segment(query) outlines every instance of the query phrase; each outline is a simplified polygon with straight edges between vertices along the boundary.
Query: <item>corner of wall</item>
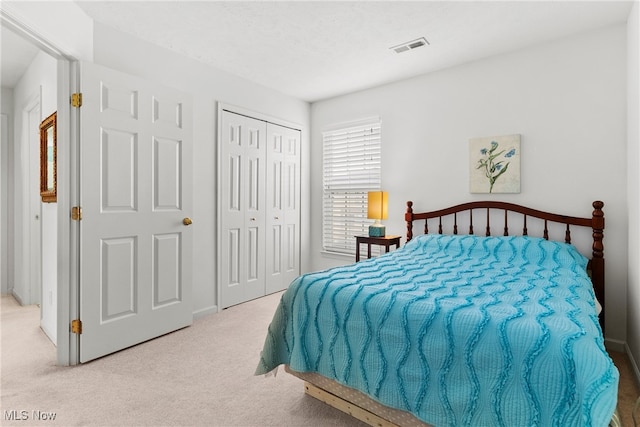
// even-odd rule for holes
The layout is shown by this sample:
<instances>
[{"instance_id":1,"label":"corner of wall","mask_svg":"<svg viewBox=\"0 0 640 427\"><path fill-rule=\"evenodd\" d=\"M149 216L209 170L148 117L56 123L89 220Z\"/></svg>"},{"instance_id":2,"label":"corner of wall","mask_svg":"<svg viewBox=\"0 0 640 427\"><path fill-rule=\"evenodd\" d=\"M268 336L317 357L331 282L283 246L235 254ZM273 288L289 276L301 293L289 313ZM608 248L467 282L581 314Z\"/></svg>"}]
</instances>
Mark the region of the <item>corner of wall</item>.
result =
<instances>
[{"instance_id":1,"label":"corner of wall","mask_svg":"<svg viewBox=\"0 0 640 427\"><path fill-rule=\"evenodd\" d=\"M640 251L640 228L637 223L640 216L640 175L637 168L640 163L640 30L640 3L635 0L627 22L627 161L627 220L629 237L628 254L627 311L627 335L625 349L633 367L638 384L640 384L640 372L638 363L640 363L640 317L636 313L640 298L640 267L637 262L637 258Z\"/></svg>"}]
</instances>

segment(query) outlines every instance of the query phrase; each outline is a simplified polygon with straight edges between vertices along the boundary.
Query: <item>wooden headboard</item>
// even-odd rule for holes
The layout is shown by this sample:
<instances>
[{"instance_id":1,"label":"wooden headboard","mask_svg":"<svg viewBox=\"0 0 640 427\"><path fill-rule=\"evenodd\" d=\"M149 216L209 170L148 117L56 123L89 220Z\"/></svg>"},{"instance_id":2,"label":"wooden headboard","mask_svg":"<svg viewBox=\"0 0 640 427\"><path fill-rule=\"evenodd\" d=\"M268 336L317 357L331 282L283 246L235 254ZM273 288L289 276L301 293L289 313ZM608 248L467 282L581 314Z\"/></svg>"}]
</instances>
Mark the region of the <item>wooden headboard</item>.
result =
<instances>
[{"instance_id":1,"label":"wooden headboard","mask_svg":"<svg viewBox=\"0 0 640 427\"><path fill-rule=\"evenodd\" d=\"M549 240L549 223L563 224L565 229L564 238L565 243L571 243L571 226L590 227L593 233L592 254L587 267L590 273L596 297L602 306L599 319L604 334L605 278L603 247L604 214L602 210L604 203L600 201L594 201L592 205L594 209L591 216L585 218L568 216L541 211L512 203L496 201L473 201L438 210L427 212L413 213L413 201L408 201L405 216L407 228L407 243L413 238L413 222L424 220L424 235L429 233L428 219L438 218L437 233L443 235L443 218L453 216L451 234L458 234L458 213L468 213L469 222L466 234L474 234L473 221L473 210L478 210L486 216L485 236L491 236L491 221L495 219L495 215L490 215L494 211L504 211L504 220L502 226L502 235L509 236L509 219L513 216L509 213L515 213L522 217L522 231L520 235L528 236L527 217L539 219L544 222L542 237Z\"/></svg>"}]
</instances>

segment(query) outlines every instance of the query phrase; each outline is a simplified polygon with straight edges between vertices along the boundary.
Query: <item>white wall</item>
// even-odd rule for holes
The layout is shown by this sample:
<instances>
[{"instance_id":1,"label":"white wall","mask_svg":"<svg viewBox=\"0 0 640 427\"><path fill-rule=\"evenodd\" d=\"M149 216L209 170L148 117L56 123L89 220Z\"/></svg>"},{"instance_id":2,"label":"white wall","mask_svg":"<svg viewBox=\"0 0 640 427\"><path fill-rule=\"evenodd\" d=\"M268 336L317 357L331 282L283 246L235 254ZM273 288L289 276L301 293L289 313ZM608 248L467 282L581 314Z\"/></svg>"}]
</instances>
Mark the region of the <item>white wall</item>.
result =
<instances>
[{"instance_id":1,"label":"white wall","mask_svg":"<svg viewBox=\"0 0 640 427\"><path fill-rule=\"evenodd\" d=\"M13 239L13 228L8 227L9 216L13 217L13 212L7 206L13 206L12 198L9 198L9 178L12 174L13 164L9 159L13 157L13 148L11 142L13 139L13 90L2 86L0 100L1 108L0 112L4 118L2 124L4 128L2 134L2 140L0 140L0 234L0 293L3 295L8 294L13 290L8 283L13 283L13 250L9 251L8 241Z\"/></svg>"},{"instance_id":2,"label":"white wall","mask_svg":"<svg viewBox=\"0 0 640 427\"><path fill-rule=\"evenodd\" d=\"M470 138L518 133L522 135L521 156L521 193L490 197L554 212L577 216L591 216L591 202L598 199L605 201L606 226L604 243L607 262L606 336L624 343L626 336L627 234L626 167L626 27L619 25L479 61L399 82L312 104L312 206L312 269L319 269L353 261L323 255L321 233L322 169L321 132L331 124L379 115L382 122L382 187L389 192L389 218L386 222L387 233L405 235L404 213L407 200L413 200L415 211L436 209L469 200L486 199L489 195L470 194L468 190L468 142Z\"/></svg>"},{"instance_id":3,"label":"white wall","mask_svg":"<svg viewBox=\"0 0 640 427\"><path fill-rule=\"evenodd\" d=\"M35 162L39 164L39 147L25 147L20 145L28 141L24 136L23 109L33 98L34 94L39 97L40 107L40 121L56 111L57 93L57 61L42 51L35 58L19 82L14 89L13 115L14 119L15 137L11 143L11 162L13 169L10 173L12 178L9 185L12 203L9 204L9 227L13 232L8 243L8 252L14 254L10 261L12 268L11 282L6 287L24 303L41 303L42 326L49 337L56 343L57 267L57 237L56 230L57 212L55 203L43 204L38 212L39 221L30 221L33 212L28 209L32 199L36 199L36 204L40 205L39 180L28 181L26 169L22 171L16 165L22 165L23 170L27 168L29 163L24 156L35 157ZM34 249L24 245L29 239L29 226L36 227L35 233L43 232L41 236L41 267L38 272L27 271L30 267L28 258L34 255L30 252ZM46 290L46 299L41 294L41 289ZM34 284L41 284L42 288L35 289ZM39 133L37 127L28 131ZM38 273L42 277L33 277ZM25 280L30 276L30 281Z\"/></svg>"},{"instance_id":4,"label":"white wall","mask_svg":"<svg viewBox=\"0 0 640 427\"><path fill-rule=\"evenodd\" d=\"M24 134L26 128L22 111L35 94L40 96L41 121L57 110L57 64L55 59L41 51L33 61L14 89L13 93L14 101L13 109L14 115L14 136L12 144L12 154L11 161L14 167L13 174L22 174L12 180L10 192L13 203L8 206L14 215L10 217L9 228L13 229L14 236L9 242L9 251L14 253L16 268L9 288L13 288L14 294L22 298L26 303L40 302L40 297L30 296L29 289L30 284L25 280L29 264L26 258L30 256L24 243L28 240L29 220L24 213L28 210L30 198L35 197L39 198L39 182L35 182L29 188L28 173L29 161L25 156L36 156L39 163L39 147L21 147L20 144L26 141ZM51 234L41 242L44 253L55 254L57 250L57 240L55 234ZM56 208L43 210L40 214L40 223L55 224L57 220ZM54 282L49 287L55 288L56 277L56 269L42 270L43 280ZM18 166L22 164L22 173ZM30 130L37 133L38 129Z\"/></svg>"},{"instance_id":5,"label":"white wall","mask_svg":"<svg viewBox=\"0 0 640 427\"><path fill-rule=\"evenodd\" d=\"M640 247L640 227L638 223L640 219L640 175L639 171L640 159L640 128L639 124L640 110L640 33L639 25L640 15L640 5L635 2L627 24L628 56L627 64L628 108L627 114L628 120L627 148L628 152L627 157L628 188L627 195L629 207L629 274L627 298L627 344L638 381L640 382L640 371L638 367L640 363L640 294Z\"/></svg>"},{"instance_id":6,"label":"white wall","mask_svg":"<svg viewBox=\"0 0 640 427\"><path fill-rule=\"evenodd\" d=\"M309 241L309 129L309 104L215 69L172 52L155 46L103 25L94 23L94 62L120 71L150 79L158 83L192 94L194 105L194 186L193 190L194 198L193 227L198 231L194 233L193 284L194 313L198 314L217 311L216 233L217 183L216 134L217 102L234 105L302 126L302 235L301 264L303 272L309 269L307 246L303 243Z\"/></svg>"}]
</instances>

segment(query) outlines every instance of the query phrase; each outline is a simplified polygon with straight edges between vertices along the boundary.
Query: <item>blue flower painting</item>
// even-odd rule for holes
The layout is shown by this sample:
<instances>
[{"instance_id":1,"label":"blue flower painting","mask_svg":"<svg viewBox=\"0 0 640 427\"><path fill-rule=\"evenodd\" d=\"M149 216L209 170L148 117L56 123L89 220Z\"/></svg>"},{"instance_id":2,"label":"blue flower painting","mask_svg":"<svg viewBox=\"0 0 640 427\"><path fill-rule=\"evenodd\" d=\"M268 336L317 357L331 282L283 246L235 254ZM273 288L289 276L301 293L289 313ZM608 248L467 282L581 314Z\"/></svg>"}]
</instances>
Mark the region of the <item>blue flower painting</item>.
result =
<instances>
[{"instance_id":1,"label":"blue flower painting","mask_svg":"<svg viewBox=\"0 0 640 427\"><path fill-rule=\"evenodd\" d=\"M520 193L520 135L503 136L480 138L474 138L470 140L470 192L475 193Z\"/></svg>"}]
</instances>

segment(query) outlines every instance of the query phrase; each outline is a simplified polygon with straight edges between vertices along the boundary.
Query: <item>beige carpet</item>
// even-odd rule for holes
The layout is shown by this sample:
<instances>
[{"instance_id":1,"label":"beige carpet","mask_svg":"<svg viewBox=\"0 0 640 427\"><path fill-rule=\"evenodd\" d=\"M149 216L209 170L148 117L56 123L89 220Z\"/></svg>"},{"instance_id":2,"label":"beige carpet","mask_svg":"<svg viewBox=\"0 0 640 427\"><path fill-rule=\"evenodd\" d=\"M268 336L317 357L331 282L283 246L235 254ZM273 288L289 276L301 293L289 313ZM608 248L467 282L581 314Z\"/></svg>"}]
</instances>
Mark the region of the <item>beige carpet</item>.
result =
<instances>
[{"instance_id":1,"label":"beige carpet","mask_svg":"<svg viewBox=\"0 0 640 427\"><path fill-rule=\"evenodd\" d=\"M196 320L192 326L98 360L76 367L55 367L55 348L39 327L39 309L34 306L20 308L12 297L2 297L1 330L2 335L0 425L37 425L84 426L308 426L364 426L360 422L304 394L303 382L281 370L276 377L253 376L268 326L281 294L275 294ZM55 412L55 421L33 421L33 411ZM6 411L16 411L19 418L25 410L28 421L8 421Z\"/></svg>"},{"instance_id":2,"label":"beige carpet","mask_svg":"<svg viewBox=\"0 0 640 427\"><path fill-rule=\"evenodd\" d=\"M54 425L67 426L364 426L364 424L304 394L302 382L281 370L276 377L253 376L266 331L280 297L276 294L240 305L198 320L190 327L78 367L55 367L55 348L39 327L39 310L37 306L20 307L12 297L2 297L1 314L1 353L0 425L33 426ZM638 392L627 366L622 370L626 407L619 410L630 426L632 404ZM55 413L55 420L35 420L34 416ZM617 363L626 363L626 356L618 353L614 359Z\"/></svg>"}]
</instances>

